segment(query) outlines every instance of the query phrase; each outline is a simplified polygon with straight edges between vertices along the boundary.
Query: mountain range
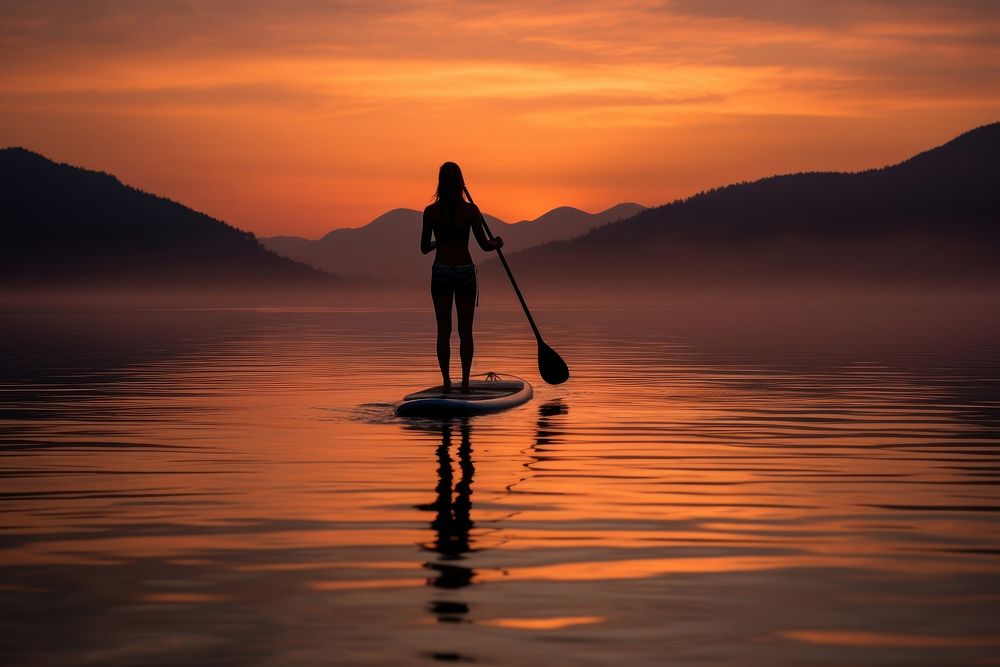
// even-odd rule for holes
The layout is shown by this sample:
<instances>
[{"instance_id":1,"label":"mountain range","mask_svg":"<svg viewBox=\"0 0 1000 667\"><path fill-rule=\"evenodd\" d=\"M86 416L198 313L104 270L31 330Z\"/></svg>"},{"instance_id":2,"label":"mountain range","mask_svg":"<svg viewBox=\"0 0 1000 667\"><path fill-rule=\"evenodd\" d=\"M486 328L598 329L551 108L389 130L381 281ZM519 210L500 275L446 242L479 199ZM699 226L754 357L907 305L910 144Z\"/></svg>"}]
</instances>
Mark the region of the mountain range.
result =
<instances>
[{"instance_id":1,"label":"mountain range","mask_svg":"<svg viewBox=\"0 0 1000 667\"><path fill-rule=\"evenodd\" d=\"M799 283L876 284L997 284L1000 268L1000 123L991 123L968 132L943 145L891 166L851 173L823 172L790 174L730 185L643 211L626 220L604 225L579 238L544 244L507 256L521 282L537 285L639 290L678 286L697 287L723 284L737 288L762 284L794 286ZM487 281L500 272L495 260L480 268Z\"/></svg>"},{"instance_id":2,"label":"mountain range","mask_svg":"<svg viewBox=\"0 0 1000 667\"><path fill-rule=\"evenodd\" d=\"M815 172L784 175L720 187L652 209L625 203L594 215L564 206L533 220L511 224L489 217L493 231L506 239L505 251L523 287L570 286L617 291L724 285L735 290L756 285L842 284L977 285L994 289L1000 279L1000 186L1000 123L991 123L895 165L853 173ZM396 208L362 228L334 230L316 242L288 236L263 239L164 198L129 187L111 175L57 163L23 148L0 149L0 286L72 285L266 288L309 285L321 288L346 284L342 276L370 276L396 283L403 278L423 284L430 258L419 254L420 212ZM495 259L480 264L484 283L505 284Z\"/></svg>"},{"instance_id":3,"label":"mountain range","mask_svg":"<svg viewBox=\"0 0 1000 667\"><path fill-rule=\"evenodd\" d=\"M123 289L156 286L209 288L301 286L330 287L344 282L338 278L279 255L262 246L254 235L164 198L127 186L111 175L58 163L23 148L0 149L0 277L7 286L109 286Z\"/></svg>"},{"instance_id":4,"label":"mountain range","mask_svg":"<svg viewBox=\"0 0 1000 667\"><path fill-rule=\"evenodd\" d=\"M422 211L400 208L385 213L363 227L336 229L316 241L294 236L262 237L261 242L273 251L319 269L353 277L386 280L412 279L416 275L423 276L431 260L418 252L422 222ZM556 208L533 220L508 223L484 213L491 231L504 239L506 252L513 252L551 241L572 239L607 223L631 217L646 208L636 203L623 203L593 214L567 206ZM475 256L483 256L473 240L470 244Z\"/></svg>"}]
</instances>

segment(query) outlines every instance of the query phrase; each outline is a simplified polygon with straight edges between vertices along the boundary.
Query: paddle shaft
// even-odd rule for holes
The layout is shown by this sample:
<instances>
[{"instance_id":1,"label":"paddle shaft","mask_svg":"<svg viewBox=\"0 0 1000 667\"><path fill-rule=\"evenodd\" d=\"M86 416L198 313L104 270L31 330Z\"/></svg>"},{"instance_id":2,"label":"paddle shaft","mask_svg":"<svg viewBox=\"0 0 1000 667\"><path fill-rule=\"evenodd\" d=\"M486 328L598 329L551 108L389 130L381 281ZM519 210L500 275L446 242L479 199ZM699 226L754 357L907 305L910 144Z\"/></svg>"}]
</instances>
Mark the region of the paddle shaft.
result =
<instances>
[{"instance_id":1,"label":"paddle shaft","mask_svg":"<svg viewBox=\"0 0 1000 667\"><path fill-rule=\"evenodd\" d=\"M526 316L536 338L541 344L542 338L528 307L501 249L496 250L499 259L510 281L515 293ZM486 222L485 218L480 211L480 215L483 226L487 236L491 240L494 238ZM463 189L470 203L475 204L467 188Z\"/></svg>"}]
</instances>

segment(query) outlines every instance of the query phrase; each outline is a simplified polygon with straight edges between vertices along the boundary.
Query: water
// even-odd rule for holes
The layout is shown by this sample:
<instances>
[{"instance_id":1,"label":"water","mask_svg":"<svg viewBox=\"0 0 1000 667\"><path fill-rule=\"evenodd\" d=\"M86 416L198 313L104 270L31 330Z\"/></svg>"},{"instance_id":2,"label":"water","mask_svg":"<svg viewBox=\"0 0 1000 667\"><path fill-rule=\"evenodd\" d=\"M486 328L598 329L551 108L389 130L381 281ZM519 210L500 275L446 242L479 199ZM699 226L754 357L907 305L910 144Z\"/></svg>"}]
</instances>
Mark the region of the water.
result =
<instances>
[{"instance_id":1,"label":"water","mask_svg":"<svg viewBox=\"0 0 1000 667\"><path fill-rule=\"evenodd\" d=\"M312 664L415 665L457 660L494 665L706 664L711 665L996 664L1000 649L1000 492L1000 351L994 314L953 310L767 313L752 304L715 310L538 309L546 339L569 361L574 377L563 387L542 386L531 366L535 348L519 312L486 307L479 312L477 370L519 371L537 387L534 401L507 413L453 422L400 420L391 414L392 400L435 381L431 315L425 310L178 310L3 313L4 365L0 375L0 654L9 665Z\"/></svg>"}]
</instances>

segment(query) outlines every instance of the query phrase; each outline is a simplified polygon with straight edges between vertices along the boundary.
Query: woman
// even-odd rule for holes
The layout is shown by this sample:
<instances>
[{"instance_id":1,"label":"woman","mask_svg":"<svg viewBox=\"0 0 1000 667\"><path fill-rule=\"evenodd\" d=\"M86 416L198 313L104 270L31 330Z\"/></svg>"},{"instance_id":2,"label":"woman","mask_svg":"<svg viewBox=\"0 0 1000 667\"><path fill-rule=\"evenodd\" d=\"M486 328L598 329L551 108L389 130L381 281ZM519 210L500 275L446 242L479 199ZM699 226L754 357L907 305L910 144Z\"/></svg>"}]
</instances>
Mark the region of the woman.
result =
<instances>
[{"instance_id":1,"label":"woman","mask_svg":"<svg viewBox=\"0 0 1000 667\"><path fill-rule=\"evenodd\" d=\"M446 162L440 168L435 201L424 209L421 239L421 253L436 252L432 268L431 291L437 323L437 355L445 391L450 390L450 346L453 299L457 313L462 371L462 392L469 392L469 377L474 350L472 329L477 297L476 269L468 248L470 229L484 252L500 249L503 245L501 237L488 238L479 209L464 198L465 182L460 168L455 162Z\"/></svg>"}]
</instances>

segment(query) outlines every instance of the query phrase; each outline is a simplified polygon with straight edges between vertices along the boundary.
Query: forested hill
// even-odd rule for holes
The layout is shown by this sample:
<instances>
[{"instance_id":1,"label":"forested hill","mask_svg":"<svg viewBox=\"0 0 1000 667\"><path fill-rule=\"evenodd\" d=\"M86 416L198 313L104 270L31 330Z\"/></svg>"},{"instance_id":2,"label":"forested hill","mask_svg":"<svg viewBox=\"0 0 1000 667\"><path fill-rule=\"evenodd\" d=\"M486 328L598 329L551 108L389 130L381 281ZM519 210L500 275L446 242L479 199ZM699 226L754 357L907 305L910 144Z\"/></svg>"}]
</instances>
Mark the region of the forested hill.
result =
<instances>
[{"instance_id":1,"label":"forested hill","mask_svg":"<svg viewBox=\"0 0 1000 667\"><path fill-rule=\"evenodd\" d=\"M0 278L8 285L133 286L208 287L214 288L295 285L327 286L340 282L336 277L278 255L262 246L253 235L175 202L125 185L112 175L54 162L24 148L0 149Z\"/></svg>"},{"instance_id":2,"label":"forested hill","mask_svg":"<svg viewBox=\"0 0 1000 667\"><path fill-rule=\"evenodd\" d=\"M658 287L677 285L784 283L799 281L929 283L996 281L1000 273L997 251L1000 241L1000 123L993 123L963 134L952 141L895 165L856 173L797 173L727 186L642 212L627 220L603 226L575 240L547 244L515 254L509 259L518 272L536 283Z\"/></svg>"}]
</instances>

